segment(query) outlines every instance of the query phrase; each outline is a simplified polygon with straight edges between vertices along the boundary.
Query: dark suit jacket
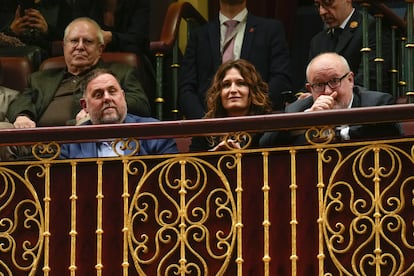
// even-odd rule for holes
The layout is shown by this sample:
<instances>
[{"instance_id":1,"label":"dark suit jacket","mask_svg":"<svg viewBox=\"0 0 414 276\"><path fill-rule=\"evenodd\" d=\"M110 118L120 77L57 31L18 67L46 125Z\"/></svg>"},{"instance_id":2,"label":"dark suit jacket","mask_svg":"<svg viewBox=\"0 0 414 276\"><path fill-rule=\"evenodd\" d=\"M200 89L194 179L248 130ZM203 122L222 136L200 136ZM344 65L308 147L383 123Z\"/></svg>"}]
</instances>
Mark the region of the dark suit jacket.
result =
<instances>
[{"instance_id":1,"label":"dark suit jacket","mask_svg":"<svg viewBox=\"0 0 414 276\"><path fill-rule=\"evenodd\" d=\"M52 69L34 72L30 77L29 82L29 87L10 104L7 115L11 122L15 121L18 115L23 114L29 117L37 123L52 100L67 70L58 68L60 69ZM128 109L131 113L143 116L150 116L150 106L147 98L138 79L136 70L132 67L125 64L120 64L114 63L110 64L106 64L101 61L95 66L109 68L118 79L125 93ZM77 114L81 109L80 104L75 107L74 114ZM83 91L78 91L74 97L81 97Z\"/></svg>"},{"instance_id":2,"label":"dark suit jacket","mask_svg":"<svg viewBox=\"0 0 414 276\"><path fill-rule=\"evenodd\" d=\"M104 25L103 17L104 1L98 0L84 0L76 2L73 13L73 17L86 16L93 18L104 30L111 31L113 36L111 42L106 47L105 51L110 51L133 52L139 55L145 54L149 55L150 11L150 0L117 0L117 10L116 8L114 27L109 27Z\"/></svg>"},{"instance_id":3,"label":"dark suit jacket","mask_svg":"<svg viewBox=\"0 0 414 276\"><path fill-rule=\"evenodd\" d=\"M139 140L140 146L139 155L161 154L176 153L178 152L178 150L174 139L149 139L145 140ZM69 158L93 158L98 157L98 152L97 143L93 142L86 142L88 143L65 144L61 145L61 153L60 158L64 159ZM128 113L124 123L145 123L154 122L159 121L153 118L147 117L139 117ZM87 125L91 125L90 120L84 124ZM133 150L135 147L133 144L132 146ZM126 155L129 153L126 151Z\"/></svg>"},{"instance_id":4,"label":"dark suit jacket","mask_svg":"<svg viewBox=\"0 0 414 276\"><path fill-rule=\"evenodd\" d=\"M56 40L62 40L65 27L69 24L72 19L71 14L67 12L71 10L66 0L54 0L52 1L41 1L33 6L39 10L45 19L48 25L48 33L35 36L29 34L25 34L18 36L26 45L35 45L40 47L46 51L48 57L51 53L52 42ZM10 0L12 1L2 0L0 7L0 32L4 32L9 35L16 36L10 29L10 25L14 18L17 7L20 2L28 2L26 1L22 1Z\"/></svg>"},{"instance_id":5,"label":"dark suit jacket","mask_svg":"<svg viewBox=\"0 0 414 276\"><path fill-rule=\"evenodd\" d=\"M359 85L363 86L363 72L362 55L361 51L363 39L362 34L362 14L356 9L339 37L338 44L334 45L332 37L327 30L323 30L313 37L310 44L309 61L314 57L320 53L327 52L335 52L345 57L355 75L355 83ZM376 72L376 64L374 60L377 56L376 52L377 48L376 37L376 31L375 20L370 16L368 29L369 37L368 47L372 49L369 53L369 67L370 89L377 89L376 83L377 79ZM385 60L383 64L382 76L383 86L382 92L389 92L389 88L390 88L388 72L391 68L391 36L389 28L384 27L382 33L383 42L382 45L382 56Z\"/></svg>"},{"instance_id":6,"label":"dark suit jacket","mask_svg":"<svg viewBox=\"0 0 414 276\"><path fill-rule=\"evenodd\" d=\"M400 124L396 123L383 123L379 124L357 125L349 126L349 133L350 139L358 139L373 138L398 136L402 135L402 130ZM393 104L394 100L390 94L374 91L369 91L364 88L359 86L354 86L352 108L375 106L379 106ZM283 144L305 144L305 137L301 136L298 137L293 135L289 132L269 132L264 134L260 142L260 146L265 147ZM297 101L287 106L285 111L288 113L297 112L302 112L309 108L313 105L313 97L309 97Z\"/></svg>"},{"instance_id":7,"label":"dark suit jacket","mask_svg":"<svg viewBox=\"0 0 414 276\"><path fill-rule=\"evenodd\" d=\"M179 85L179 96L180 106L184 115L190 119L203 117L205 110L205 95L218 68L221 64L220 41L220 25L218 17L215 20L208 23L195 30L190 36L181 66ZM275 20L258 17L248 14L242 49L240 58L244 59L252 63L256 68L263 78L269 85L269 93L275 109L282 109L282 103L280 92L291 89L290 62L289 53L282 24Z\"/></svg>"}]
</instances>

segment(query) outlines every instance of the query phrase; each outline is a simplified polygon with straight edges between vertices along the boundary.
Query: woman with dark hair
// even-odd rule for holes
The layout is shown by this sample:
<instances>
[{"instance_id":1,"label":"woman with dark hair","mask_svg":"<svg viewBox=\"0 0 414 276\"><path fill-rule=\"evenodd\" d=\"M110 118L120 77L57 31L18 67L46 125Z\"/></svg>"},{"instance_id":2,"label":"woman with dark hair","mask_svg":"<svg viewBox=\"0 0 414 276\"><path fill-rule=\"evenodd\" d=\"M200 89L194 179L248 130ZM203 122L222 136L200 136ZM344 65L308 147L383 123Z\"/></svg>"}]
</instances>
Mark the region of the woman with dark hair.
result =
<instances>
[{"instance_id":1,"label":"woman with dark hair","mask_svg":"<svg viewBox=\"0 0 414 276\"><path fill-rule=\"evenodd\" d=\"M232 60L222 64L218 69L215 75L211 86L207 92L207 112L204 118L216 118L270 114L272 111L272 106L268 94L268 85L264 81L251 63L242 59L237 60ZM256 147L261 134L235 134L233 135L206 137L193 137L190 147L190 151L198 151L209 150L211 151L235 148Z\"/></svg>"}]
</instances>

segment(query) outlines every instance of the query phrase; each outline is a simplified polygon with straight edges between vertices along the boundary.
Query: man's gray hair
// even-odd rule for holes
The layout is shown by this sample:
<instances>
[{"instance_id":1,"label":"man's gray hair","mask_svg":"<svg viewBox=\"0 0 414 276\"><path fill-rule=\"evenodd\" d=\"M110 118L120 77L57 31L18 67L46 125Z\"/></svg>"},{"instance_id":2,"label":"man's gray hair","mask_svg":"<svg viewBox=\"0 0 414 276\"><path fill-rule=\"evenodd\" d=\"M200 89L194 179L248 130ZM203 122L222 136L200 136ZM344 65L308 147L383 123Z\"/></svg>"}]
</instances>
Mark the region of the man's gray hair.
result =
<instances>
[{"instance_id":1,"label":"man's gray hair","mask_svg":"<svg viewBox=\"0 0 414 276\"><path fill-rule=\"evenodd\" d=\"M94 26L96 28L98 40L101 45L105 44L104 43L103 31L99 25L96 21L88 17L80 17L73 20L73 21L69 23L65 29L64 34L64 41L66 41L66 39L73 24L77 22L87 22Z\"/></svg>"}]
</instances>

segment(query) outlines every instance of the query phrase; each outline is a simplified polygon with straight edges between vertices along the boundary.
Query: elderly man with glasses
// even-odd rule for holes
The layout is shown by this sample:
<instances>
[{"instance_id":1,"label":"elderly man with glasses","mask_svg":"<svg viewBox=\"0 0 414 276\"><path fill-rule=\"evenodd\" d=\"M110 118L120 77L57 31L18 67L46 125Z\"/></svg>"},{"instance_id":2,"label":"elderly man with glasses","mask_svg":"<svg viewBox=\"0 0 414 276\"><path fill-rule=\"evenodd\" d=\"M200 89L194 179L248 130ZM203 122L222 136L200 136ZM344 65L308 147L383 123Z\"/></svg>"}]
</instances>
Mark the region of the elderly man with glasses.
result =
<instances>
[{"instance_id":1,"label":"elderly man with glasses","mask_svg":"<svg viewBox=\"0 0 414 276\"><path fill-rule=\"evenodd\" d=\"M78 103L82 95L80 84L86 73L96 68L109 68L119 78L124 91L130 113L142 116L150 116L150 107L148 99L140 83L137 70L131 66L117 63L105 64L101 59L101 55L104 49L104 43L102 30L94 20L85 17L73 20L65 29L63 46L66 68L55 68L36 72L31 75L28 88L18 97L11 104L8 111L8 119L13 123L15 128L29 128L41 126L58 126L75 124L75 118L79 120L88 115L80 107Z\"/></svg>"},{"instance_id":2,"label":"elderly man with glasses","mask_svg":"<svg viewBox=\"0 0 414 276\"><path fill-rule=\"evenodd\" d=\"M28 86L10 105L7 112L7 116L11 124L5 124L1 128L28 128L73 125L88 119L89 114L79 106L79 101L83 94L80 85L88 72L96 68L106 68L112 71L119 80L124 93L128 108L130 113L144 117L150 116L151 112L148 99L140 83L137 69L129 65L117 63L105 64L101 58L104 47L103 33L99 25L92 19L85 17L81 17L72 21L66 28L64 34L63 48L66 67L36 71L30 76ZM31 148L27 146L15 146L11 147L0 147L0 160L6 160L21 158L31 158Z\"/></svg>"},{"instance_id":3,"label":"elderly man with glasses","mask_svg":"<svg viewBox=\"0 0 414 276\"><path fill-rule=\"evenodd\" d=\"M374 91L369 91L364 88L354 84L354 74L351 70L346 59L337 53L330 52L321 54L311 60L306 69L306 74L307 80L306 87L311 92L311 96L303 99L298 100L287 106L285 111L289 113L294 112L310 112L337 109L387 105L395 103L391 94ZM385 124L353 125L352 126L346 125L336 127L335 131L336 139L342 141L353 139L359 139L385 137L398 136L402 134L400 125L395 123L387 123ZM267 133L262 137L261 146L267 146L276 144L285 143L303 144L307 142L302 132L277 133Z\"/></svg>"}]
</instances>

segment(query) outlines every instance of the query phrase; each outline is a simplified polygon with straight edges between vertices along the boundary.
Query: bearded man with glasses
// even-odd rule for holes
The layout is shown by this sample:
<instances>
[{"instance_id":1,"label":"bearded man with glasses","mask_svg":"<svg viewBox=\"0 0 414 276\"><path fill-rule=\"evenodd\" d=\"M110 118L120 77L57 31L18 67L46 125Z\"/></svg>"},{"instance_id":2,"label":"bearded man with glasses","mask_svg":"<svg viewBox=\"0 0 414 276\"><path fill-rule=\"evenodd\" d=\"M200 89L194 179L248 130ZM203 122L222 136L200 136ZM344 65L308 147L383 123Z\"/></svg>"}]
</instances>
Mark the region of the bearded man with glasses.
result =
<instances>
[{"instance_id":1,"label":"bearded man with glasses","mask_svg":"<svg viewBox=\"0 0 414 276\"><path fill-rule=\"evenodd\" d=\"M303 99L299 99L286 107L285 111L289 113L294 112L310 112L337 109L355 108L359 107L378 106L393 104L394 100L390 94L376 91L370 91L360 86L354 85L354 73L351 71L347 61L343 56L333 52L321 54L312 59L306 69L306 76L307 80L306 87L311 92L311 96ZM380 124L358 125L347 125L337 126L335 129L336 140L343 141L354 139L360 139L398 136L402 135L401 125L394 123L382 123ZM305 144L306 140L303 132L274 132L264 134L259 144L264 147L281 144L301 144Z\"/></svg>"},{"instance_id":2,"label":"bearded man with glasses","mask_svg":"<svg viewBox=\"0 0 414 276\"><path fill-rule=\"evenodd\" d=\"M75 118L79 121L88 115L82 110L78 103L82 95L80 84L87 72L97 68L109 68L121 81L130 112L137 115L144 116L150 116L150 107L148 99L140 83L137 70L129 65L117 63L107 64L100 58L104 48L104 42L102 28L93 20L86 17L81 17L72 21L65 29L63 45L65 68L55 68L37 71L30 76L29 87L10 105L7 116L16 128L29 128L41 126L54 126L71 125L76 123Z\"/></svg>"},{"instance_id":3,"label":"bearded man with glasses","mask_svg":"<svg viewBox=\"0 0 414 276\"><path fill-rule=\"evenodd\" d=\"M83 121L88 119L89 115L79 104L83 92L80 87L83 80L89 71L98 68L108 68L120 81L120 85L124 91L129 113L144 117L151 116L150 104L140 82L137 69L129 65L118 63L106 63L100 58L104 48L104 41L102 29L94 20L86 17L80 17L73 20L66 28L64 34L63 47L65 64L65 68L54 68L37 71L30 75L28 86L8 107L7 116L11 124L6 124L1 128L27 128L61 126L78 124ZM32 158L30 146L14 146L12 147L0 147L0 159L4 161L19 158Z\"/></svg>"}]
</instances>

